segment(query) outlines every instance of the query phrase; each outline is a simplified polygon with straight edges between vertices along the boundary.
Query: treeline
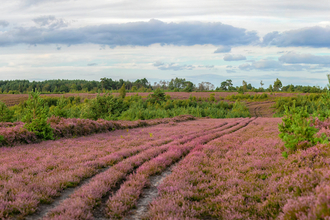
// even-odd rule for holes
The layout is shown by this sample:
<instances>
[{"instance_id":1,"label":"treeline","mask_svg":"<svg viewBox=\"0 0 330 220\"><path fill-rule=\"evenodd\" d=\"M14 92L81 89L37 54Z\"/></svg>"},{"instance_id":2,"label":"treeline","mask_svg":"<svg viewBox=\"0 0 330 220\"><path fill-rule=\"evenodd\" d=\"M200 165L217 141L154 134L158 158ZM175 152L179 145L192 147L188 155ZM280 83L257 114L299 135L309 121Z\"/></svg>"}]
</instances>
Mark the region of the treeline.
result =
<instances>
[{"instance_id":1,"label":"treeline","mask_svg":"<svg viewBox=\"0 0 330 220\"><path fill-rule=\"evenodd\" d=\"M147 79L139 79L133 82L126 80L126 81L122 79L118 80L113 80L110 78L101 78L100 81L74 80L56 80L34 81L30 82L29 80L12 80L0 81L0 93L7 94L14 94L27 93L31 91L38 91L42 93L57 93L80 92L97 92L101 93L105 90L117 90L125 84L126 89L130 90L134 90L143 92L147 91L151 91L152 88Z\"/></svg>"},{"instance_id":2,"label":"treeline","mask_svg":"<svg viewBox=\"0 0 330 220\"><path fill-rule=\"evenodd\" d=\"M274 82L274 83L269 85L265 90L264 86L263 88L264 84L261 80L260 85L260 87L258 88L252 86L251 83L247 83L244 79L241 86L233 86L232 80L229 79L225 81L221 82L220 87L216 87L216 91L235 91L242 94L249 91L254 92L289 92L310 93L324 93L329 90L328 89L327 87L322 88L318 86L307 86L297 85L295 86L291 84L292 85L283 86L281 81L277 78Z\"/></svg>"},{"instance_id":3,"label":"treeline","mask_svg":"<svg viewBox=\"0 0 330 220\"><path fill-rule=\"evenodd\" d=\"M38 91L42 93L58 93L83 92L104 93L108 91L117 91L124 85L126 90L130 92L150 92L158 88L164 91L182 92L203 91L231 91L243 94L246 92L291 92L314 93L323 93L329 90L325 87L323 88L316 86L289 85L283 86L281 81L277 79L265 89L262 80L259 88L254 87L249 83L244 80L242 81L242 85L234 86L231 79L226 80L222 82L217 87L210 82L201 82L196 85L186 79L178 77L169 81L161 80L158 82L154 82L152 86L149 81L145 78L132 81L120 79L121 80L114 80L110 78L101 78L100 81L74 80L47 80L38 82L34 81L31 82L27 80L14 80L0 81L0 94L14 94L27 93L31 91Z\"/></svg>"}]
</instances>

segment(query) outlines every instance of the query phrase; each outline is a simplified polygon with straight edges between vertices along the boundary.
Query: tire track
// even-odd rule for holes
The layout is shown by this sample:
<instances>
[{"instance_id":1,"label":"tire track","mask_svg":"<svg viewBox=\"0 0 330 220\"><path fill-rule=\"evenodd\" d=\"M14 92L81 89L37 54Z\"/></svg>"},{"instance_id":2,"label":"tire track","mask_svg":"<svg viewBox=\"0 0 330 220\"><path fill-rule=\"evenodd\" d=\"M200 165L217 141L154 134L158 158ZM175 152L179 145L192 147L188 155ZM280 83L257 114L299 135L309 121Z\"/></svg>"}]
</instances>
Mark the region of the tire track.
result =
<instances>
[{"instance_id":1,"label":"tire track","mask_svg":"<svg viewBox=\"0 0 330 220\"><path fill-rule=\"evenodd\" d=\"M82 187L88 185L95 176L99 175L108 171L112 166L111 166L98 170L98 172L94 175L88 178L81 182L80 183L77 187L73 188L69 188L63 191L60 197L56 198L54 202L50 204L44 204L40 206L39 207L39 211L38 211L34 214L26 217L26 219L40 219L46 216L53 209L57 207L64 201L70 197L71 195ZM177 137L182 137L177 140L176 139L177 144L182 144L187 142L192 139L188 138L193 135L194 135L196 139L199 135L200 131L197 131L193 132L189 132L186 134L182 134L174 136ZM206 130L210 133L216 131L220 131L224 129L227 129L232 126L235 126L237 123L228 126L228 122L225 122L211 128L205 129ZM156 147L163 147L166 145L170 145L174 143L167 143L167 144ZM127 158L128 159L131 157Z\"/></svg>"},{"instance_id":2,"label":"tire track","mask_svg":"<svg viewBox=\"0 0 330 220\"><path fill-rule=\"evenodd\" d=\"M138 191L136 192L142 191L141 195L138 193L134 196L142 196L136 200L136 204L131 205L133 207L136 205L136 209L129 211L129 216L124 219L130 220L133 219L142 219L146 213L149 204L158 194L157 187L167 175L171 174L171 171L174 167L173 163L176 164L176 160L174 160L169 164L170 168L163 167L163 172L159 175L155 175L151 174L148 179L150 183L148 188L143 190L143 189L148 184L140 184L138 188L131 187L132 189L124 187L134 185L134 175L140 175L137 173L131 176L129 181L133 183L122 184L124 188L121 191L119 189L119 198L115 196L109 199L110 205L114 202L115 206L109 206L116 210L124 208L121 206L116 206L116 204L124 202L129 203L134 203L134 201L128 200L125 199L125 195L123 195L123 201L120 200L121 193L126 190L130 191L134 189L134 190ZM251 119L246 122L241 122L239 125L231 127L225 130L224 129L224 133L212 139L210 139L201 144L205 144L213 140L221 137L226 134L235 132L245 127L255 119L255 118ZM117 211L117 212L112 213L111 218L119 217L123 217L125 211L121 213ZM186 154L181 156L178 160L183 160L187 154L195 149L197 147L191 147ZM106 219L106 215L104 212L104 216L95 216L97 220ZM157 160L161 155L153 160Z\"/></svg>"}]
</instances>

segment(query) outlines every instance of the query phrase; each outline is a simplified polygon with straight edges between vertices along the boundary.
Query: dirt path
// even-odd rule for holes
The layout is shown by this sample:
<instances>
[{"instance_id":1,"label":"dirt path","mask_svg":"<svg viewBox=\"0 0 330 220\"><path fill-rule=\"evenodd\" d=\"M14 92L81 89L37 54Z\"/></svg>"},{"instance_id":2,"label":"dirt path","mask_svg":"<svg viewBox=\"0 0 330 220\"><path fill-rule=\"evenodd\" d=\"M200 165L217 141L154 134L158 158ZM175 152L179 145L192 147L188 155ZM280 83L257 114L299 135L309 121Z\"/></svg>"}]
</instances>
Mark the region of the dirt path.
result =
<instances>
[{"instance_id":1,"label":"dirt path","mask_svg":"<svg viewBox=\"0 0 330 220\"><path fill-rule=\"evenodd\" d=\"M251 116L254 117L272 117L274 113L274 109L271 107L276 103L271 101L266 101L264 102L251 102L246 104L250 111Z\"/></svg>"}]
</instances>

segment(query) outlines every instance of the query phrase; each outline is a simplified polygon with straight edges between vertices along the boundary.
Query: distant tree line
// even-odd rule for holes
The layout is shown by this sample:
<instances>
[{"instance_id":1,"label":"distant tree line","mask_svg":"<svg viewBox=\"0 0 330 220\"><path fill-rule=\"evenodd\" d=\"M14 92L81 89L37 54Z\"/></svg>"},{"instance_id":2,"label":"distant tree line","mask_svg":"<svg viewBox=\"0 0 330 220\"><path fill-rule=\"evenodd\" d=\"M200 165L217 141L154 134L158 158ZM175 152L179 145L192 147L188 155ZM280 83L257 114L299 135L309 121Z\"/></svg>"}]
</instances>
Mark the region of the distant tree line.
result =
<instances>
[{"instance_id":1,"label":"distant tree line","mask_svg":"<svg viewBox=\"0 0 330 220\"><path fill-rule=\"evenodd\" d=\"M74 80L56 80L34 81L30 82L29 80L12 80L0 81L0 93L14 94L25 93L32 91L38 91L44 93L57 93L80 92L101 92L105 90L117 90L121 88L125 83L125 87L128 91L133 89L145 91L152 88L150 84L147 79L139 79L133 82L126 80L126 81L122 79L118 80L113 80L110 78L101 78L100 81Z\"/></svg>"},{"instance_id":2,"label":"distant tree line","mask_svg":"<svg viewBox=\"0 0 330 220\"><path fill-rule=\"evenodd\" d=\"M298 85L296 86L292 85L283 86L281 81L277 79L265 89L262 80L259 88L254 87L244 79L241 86L234 86L231 79L228 79L220 83L219 87L215 87L211 82L201 82L196 85L191 82L183 78L177 78L169 80L171 81L161 80L151 85L149 81L145 78L134 81L124 80L123 79L115 80L105 77L100 79L100 81L74 80L56 80L34 81L30 82L29 80L12 80L0 81L0 93L9 94L15 94L26 93L32 91L38 91L42 93L57 93L80 92L90 92L99 93L112 90L118 92L121 87L130 92L150 92L158 88L164 91L181 91L185 92L200 91L230 91L242 93L250 91L257 92L292 92L315 93L322 93L328 90L326 87L322 88L317 86L304 86Z\"/></svg>"}]
</instances>

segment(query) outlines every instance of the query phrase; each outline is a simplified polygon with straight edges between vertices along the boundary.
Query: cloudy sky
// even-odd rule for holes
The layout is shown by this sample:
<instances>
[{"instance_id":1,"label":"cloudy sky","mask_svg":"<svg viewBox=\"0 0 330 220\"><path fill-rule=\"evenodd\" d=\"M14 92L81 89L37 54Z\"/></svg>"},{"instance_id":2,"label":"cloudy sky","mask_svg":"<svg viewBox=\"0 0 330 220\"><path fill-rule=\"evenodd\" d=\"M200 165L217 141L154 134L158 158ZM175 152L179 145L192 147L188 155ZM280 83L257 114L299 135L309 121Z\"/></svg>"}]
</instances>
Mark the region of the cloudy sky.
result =
<instances>
[{"instance_id":1,"label":"cloudy sky","mask_svg":"<svg viewBox=\"0 0 330 220\"><path fill-rule=\"evenodd\" d=\"M326 74L330 73L330 1L326 0L284 0L271 1L251 0L233 0L229 1L207 0L92 0L1 0L0 15L0 80L23 79L35 80L56 79L77 79L98 80L103 77L133 80L144 77L153 82L163 79L168 80L176 77L185 78L195 83L207 81L219 86L221 81L232 79L235 85L241 85L242 79L259 88L261 79L267 88L277 77L285 84L326 86Z\"/></svg>"}]
</instances>

